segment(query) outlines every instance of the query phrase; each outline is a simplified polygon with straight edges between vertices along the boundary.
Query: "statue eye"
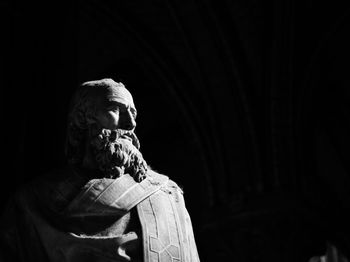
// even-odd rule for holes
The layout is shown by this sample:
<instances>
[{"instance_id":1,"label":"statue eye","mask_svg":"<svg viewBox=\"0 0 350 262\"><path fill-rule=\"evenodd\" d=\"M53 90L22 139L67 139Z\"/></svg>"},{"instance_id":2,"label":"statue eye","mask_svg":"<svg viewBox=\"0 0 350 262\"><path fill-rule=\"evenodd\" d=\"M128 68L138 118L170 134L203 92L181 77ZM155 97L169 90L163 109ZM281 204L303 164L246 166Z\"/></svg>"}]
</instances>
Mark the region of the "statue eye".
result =
<instances>
[{"instance_id":1,"label":"statue eye","mask_svg":"<svg viewBox=\"0 0 350 262\"><path fill-rule=\"evenodd\" d=\"M120 110L119 106L112 106L108 108L108 111L117 112L121 111Z\"/></svg>"}]
</instances>

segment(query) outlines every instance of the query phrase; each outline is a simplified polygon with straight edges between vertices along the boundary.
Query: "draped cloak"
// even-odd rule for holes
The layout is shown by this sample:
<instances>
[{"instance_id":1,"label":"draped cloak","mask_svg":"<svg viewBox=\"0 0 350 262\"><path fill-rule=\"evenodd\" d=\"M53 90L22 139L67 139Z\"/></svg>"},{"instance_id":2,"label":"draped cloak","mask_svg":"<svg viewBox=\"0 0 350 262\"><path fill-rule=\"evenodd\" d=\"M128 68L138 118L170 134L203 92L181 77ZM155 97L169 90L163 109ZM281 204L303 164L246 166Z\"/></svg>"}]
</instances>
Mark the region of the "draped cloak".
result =
<instances>
[{"instance_id":1,"label":"draped cloak","mask_svg":"<svg viewBox=\"0 0 350 262\"><path fill-rule=\"evenodd\" d=\"M48 178L38 180L24 187L16 194L5 215L1 222L1 240L0 261L39 261L66 262L89 261L99 262L112 261L179 262L195 262L199 261L190 218L185 206L182 191L176 184L167 177L150 170L146 179L137 184L130 175L126 174L116 179L87 179L72 170L54 174Z\"/></svg>"}]
</instances>

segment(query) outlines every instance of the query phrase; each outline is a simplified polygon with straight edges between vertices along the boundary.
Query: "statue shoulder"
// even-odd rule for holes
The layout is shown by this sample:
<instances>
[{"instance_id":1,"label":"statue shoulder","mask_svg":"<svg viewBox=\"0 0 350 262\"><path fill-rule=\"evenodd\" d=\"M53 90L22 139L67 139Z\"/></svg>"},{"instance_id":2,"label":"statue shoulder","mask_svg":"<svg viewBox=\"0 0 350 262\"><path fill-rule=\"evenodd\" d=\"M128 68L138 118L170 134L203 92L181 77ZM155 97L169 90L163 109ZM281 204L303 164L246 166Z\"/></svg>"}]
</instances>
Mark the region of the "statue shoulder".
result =
<instances>
[{"instance_id":1,"label":"statue shoulder","mask_svg":"<svg viewBox=\"0 0 350 262\"><path fill-rule=\"evenodd\" d=\"M39 176L35 178L22 187L20 191L19 198L27 200L31 199L33 203L43 206L50 209L56 210L60 210L64 208L74 196L78 193L84 182L70 167L61 167L63 168L56 169Z\"/></svg>"},{"instance_id":2,"label":"statue shoulder","mask_svg":"<svg viewBox=\"0 0 350 262\"><path fill-rule=\"evenodd\" d=\"M183 191L181 187L174 181L167 176L159 173L155 171L150 169L149 172L148 170L150 176L153 177L158 180L163 180L167 179L167 184L166 182L165 187L169 189L170 190L175 190L183 194Z\"/></svg>"}]
</instances>

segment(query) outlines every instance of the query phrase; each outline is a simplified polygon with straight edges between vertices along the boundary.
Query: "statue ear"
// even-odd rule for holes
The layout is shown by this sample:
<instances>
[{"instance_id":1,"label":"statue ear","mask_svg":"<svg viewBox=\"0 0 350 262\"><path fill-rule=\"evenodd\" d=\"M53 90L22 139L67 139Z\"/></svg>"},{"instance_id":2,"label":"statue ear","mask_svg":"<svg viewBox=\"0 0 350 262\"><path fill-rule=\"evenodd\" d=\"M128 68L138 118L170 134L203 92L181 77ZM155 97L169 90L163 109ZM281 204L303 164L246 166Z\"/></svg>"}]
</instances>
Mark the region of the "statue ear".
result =
<instances>
[{"instance_id":1,"label":"statue ear","mask_svg":"<svg viewBox=\"0 0 350 262\"><path fill-rule=\"evenodd\" d=\"M95 124L95 125L98 124L98 121L96 117L96 110L95 108L91 108L87 110L86 109L85 115L85 119L87 126Z\"/></svg>"},{"instance_id":2,"label":"statue ear","mask_svg":"<svg viewBox=\"0 0 350 262\"><path fill-rule=\"evenodd\" d=\"M88 126L90 125L97 124L98 123L95 117L89 116L86 117L86 122Z\"/></svg>"}]
</instances>

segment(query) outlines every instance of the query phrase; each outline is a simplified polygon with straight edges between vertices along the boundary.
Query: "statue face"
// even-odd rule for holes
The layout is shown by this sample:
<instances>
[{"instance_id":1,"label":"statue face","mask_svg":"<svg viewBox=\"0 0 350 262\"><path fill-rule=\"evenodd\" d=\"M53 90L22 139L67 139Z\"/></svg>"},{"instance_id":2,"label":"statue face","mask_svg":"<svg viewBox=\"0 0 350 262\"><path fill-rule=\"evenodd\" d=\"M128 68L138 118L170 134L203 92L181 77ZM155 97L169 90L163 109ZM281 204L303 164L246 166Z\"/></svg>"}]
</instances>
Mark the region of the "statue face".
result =
<instances>
[{"instance_id":1,"label":"statue face","mask_svg":"<svg viewBox=\"0 0 350 262\"><path fill-rule=\"evenodd\" d=\"M118 177L126 172L134 177L136 181L140 181L145 177L147 170L147 165L139 150L140 144L138 139L134 131L136 124L135 120L137 112L130 92L126 89L122 83L118 83L110 79L103 79L83 83L76 94L70 116L70 121L68 127L67 154L72 164L86 168L93 169L99 169L106 177Z\"/></svg>"},{"instance_id":2,"label":"statue face","mask_svg":"<svg viewBox=\"0 0 350 262\"><path fill-rule=\"evenodd\" d=\"M133 130L136 126L136 118L137 112L135 107L133 101L132 97L130 93L125 87L121 86L112 86L102 94L96 98L97 108L95 118L98 124L103 128L111 130L121 129L126 130Z\"/></svg>"},{"instance_id":3,"label":"statue face","mask_svg":"<svg viewBox=\"0 0 350 262\"><path fill-rule=\"evenodd\" d=\"M115 178L127 173L133 176L136 181L141 181L145 177L147 169L147 165L138 149L140 145L134 131L136 124L136 111L131 94L123 85L114 85L107 89L96 98L95 124L96 122L98 127L98 132L97 136L92 136L90 143L92 147L93 154L100 170L108 177Z\"/></svg>"}]
</instances>

